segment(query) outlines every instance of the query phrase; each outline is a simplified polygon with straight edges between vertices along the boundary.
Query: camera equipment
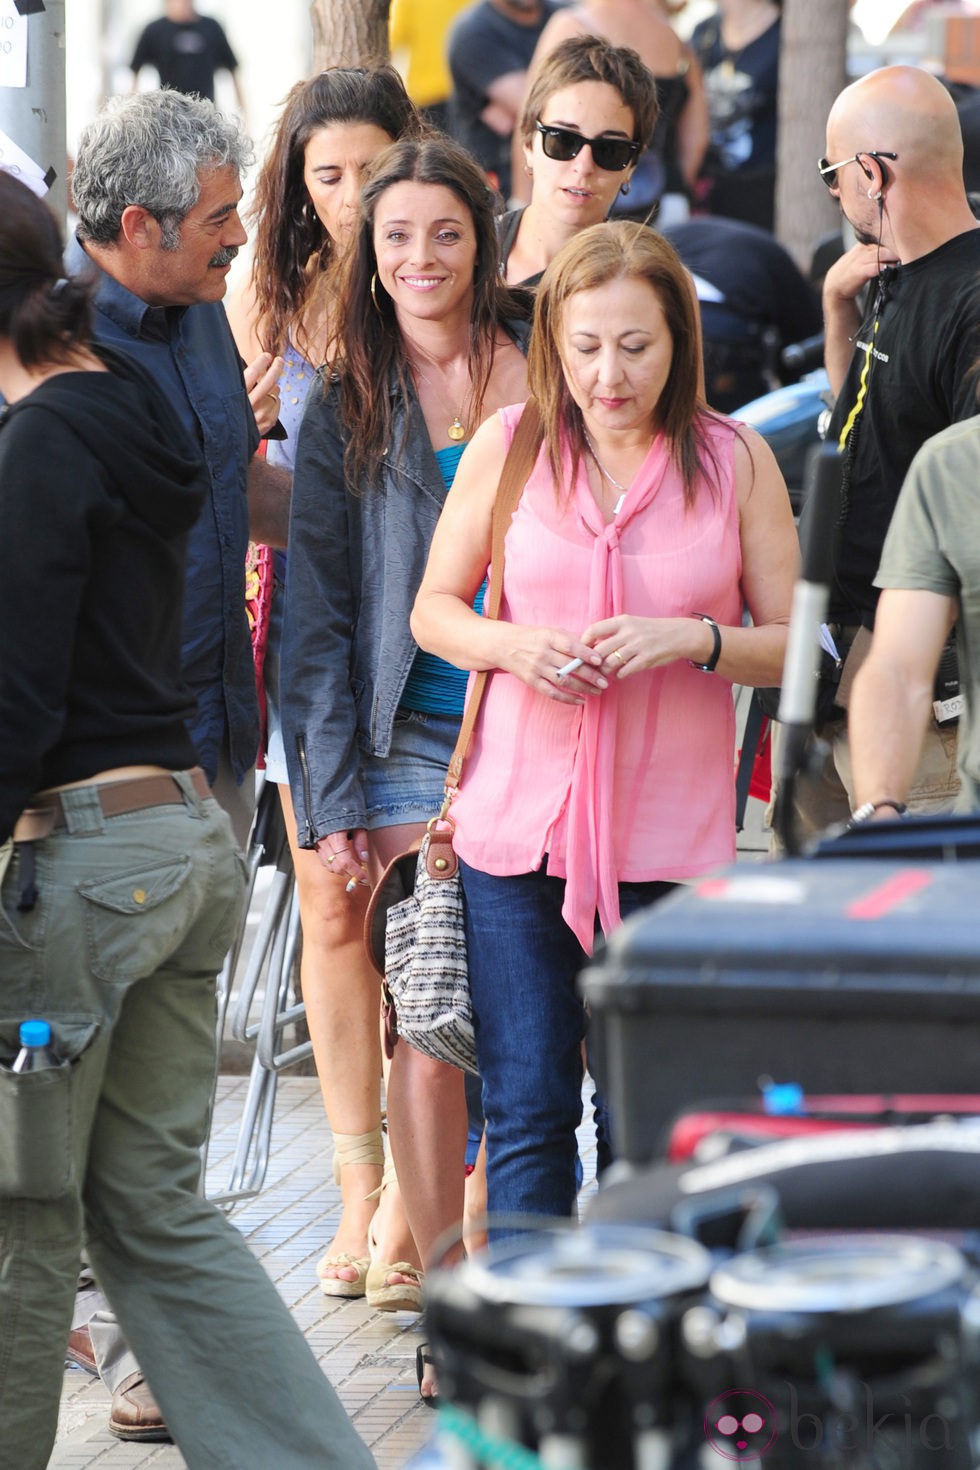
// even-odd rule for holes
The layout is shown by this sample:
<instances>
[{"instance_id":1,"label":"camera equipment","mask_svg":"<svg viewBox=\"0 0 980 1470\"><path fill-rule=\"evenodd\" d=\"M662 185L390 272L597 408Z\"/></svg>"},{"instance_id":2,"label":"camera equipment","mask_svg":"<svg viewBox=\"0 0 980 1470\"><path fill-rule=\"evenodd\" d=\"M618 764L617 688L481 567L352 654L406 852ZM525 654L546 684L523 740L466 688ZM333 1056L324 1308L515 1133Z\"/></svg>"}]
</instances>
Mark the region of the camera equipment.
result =
<instances>
[{"instance_id":1,"label":"camera equipment","mask_svg":"<svg viewBox=\"0 0 980 1470\"><path fill-rule=\"evenodd\" d=\"M703 1101L708 1082L714 1096L752 1095L764 1074L794 1081L808 1093L972 1093L977 1090L980 971L975 913L978 872L976 860L945 863L924 858L911 866L890 855L873 862L853 855L859 829L845 840L838 861L787 860L778 864L736 865L687 886L627 920L582 974L582 988L591 1010L590 1042L598 1082L610 1108L616 1155L638 1165L660 1156L663 1132L680 1108ZM977 820L963 819L976 851ZM947 846L955 845L956 821L948 819ZM916 823L905 820L884 827L917 830Z\"/></svg>"},{"instance_id":2,"label":"camera equipment","mask_svg":"<svg viewBox=\"0 0 980 1470\"><path fill-rule=\"evenodd\" d=\"M427 1276L426 1328L437 1364L441 1394L483 1435L534 1451L542 1466L579 1470L644 1470L672 1465L695 1425L691 1401L676 1377L678 1318L707 1283L712 1257L693 1240L622 1224L536 1229L498 1241L451 1272L434 1271ZM453 1465L468 1463L455 1455Z\"/></svg>"},{"instance_id":3,"label":"camera equipment","mask_svg":"<svg viewBox=\"0 0 980 1470\"><path fill-rule=\"evenodd\" d=\"M681 1332L689 1378L701 1386L705 1441L721 1457L770 1470L932 1470L972 1470L977 1423L977 1372L980 1301L973 1273L961 1253L945 1242L914 1236L844 1235L792 1242L733 1257L713 1273L705 1300L685 1313Z\"/></svg>"}]
</instances>

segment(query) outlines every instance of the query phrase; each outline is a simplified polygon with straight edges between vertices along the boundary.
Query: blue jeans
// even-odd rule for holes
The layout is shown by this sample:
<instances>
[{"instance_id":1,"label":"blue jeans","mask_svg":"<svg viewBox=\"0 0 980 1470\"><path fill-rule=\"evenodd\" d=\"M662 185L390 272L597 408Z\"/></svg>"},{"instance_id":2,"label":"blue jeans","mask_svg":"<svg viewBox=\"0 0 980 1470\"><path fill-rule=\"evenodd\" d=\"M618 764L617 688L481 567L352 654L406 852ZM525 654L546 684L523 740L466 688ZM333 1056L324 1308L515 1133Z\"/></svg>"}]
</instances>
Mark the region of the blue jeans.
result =
<instances>
[{"instance_id":1,"label":"blue jeans","mask_svg":"<svg viewBox=\"0 0 980 1470\"><path fill-rule=\"evenodd\" d=\"M565 883L543 871L504 877L490 876L461 862L469 968L487 1133L488 1210L492 1214L573 1215L576 1197L576 1130L582 1120L582 1044L587 1022L576 979L588 958L561 916ZM673 885L661 883L622 883L619 889L623 917L660 898Z\"/></svg>"}]
</instances>

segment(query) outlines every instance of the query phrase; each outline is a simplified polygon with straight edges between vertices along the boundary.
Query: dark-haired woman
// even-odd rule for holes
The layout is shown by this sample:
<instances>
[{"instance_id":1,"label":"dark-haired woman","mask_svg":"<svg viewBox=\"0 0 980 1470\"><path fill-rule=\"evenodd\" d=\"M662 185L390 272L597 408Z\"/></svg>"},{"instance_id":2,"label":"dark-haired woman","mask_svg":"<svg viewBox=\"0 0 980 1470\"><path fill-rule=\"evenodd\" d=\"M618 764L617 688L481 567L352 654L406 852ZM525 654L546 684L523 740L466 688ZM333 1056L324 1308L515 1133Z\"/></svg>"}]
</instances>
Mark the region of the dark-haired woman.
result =
<instances>
[{"instance_id":1,"label":"dark-haired woman","mask_svg":"<svg viewBox=\"0 0 980 1470\"><path fill-rule=\"evenodd\" d=\"M215 978L243 906L244 876L227 817L210 794L185 726L193 702L179 672L185 540L204 502L207 479L197 450L154 385L124 354L91 346L88 299L79 284L61 278L61 241L53 216L24 186L0 170L0 390L6 402L0 436L0 542L4 549L4 627L0 653L0 1397L4 1461L27 1470L44 1470L54 1438L82 1242L190 1468L229 1462L247 1469L372 1463L273 1285L235 1229L199 1195L200 1146L207 1132L215 1062ZM34 1016L49 1023L50 1043L39 1070L18 1071L19 1024ZM264 1352L228 1352L228 1345L260 1342Z\"/></svg>"},{"instance_id":2,"label":"dark-haired woman","mask_svg":"<svg viewBox=\"0 0 980 1470\"><path fill-rule=\"evenodd\" d=\"M755 685L781 673L795 563L796 536L785 486L765 441L707 410L701 396L696 310L685 271L669 244L645 226L617 221L582 230L556 255L538 288L529 360L530 387L541 408L545 440L508 532L501 619L477 618L471 602L489 561L493 491L522 407L509 408L483 425L465 456L437 530L411 624L420 645L466 669L491 669L464 781L452 808L465 895L469 965L486 1120L489 1211L569 1216L576 1201L576 1128L581 1119L583 1008L575 983L599 929L608 934L626 913L657 898L665 887L735 858L732 681ZM743 603L754 623L742 627Z\"/></svg>"},{"instance_id":3,"label":"dark-haired woman","mask_svg":"<svg viewBox=\"0 0 980 1470\"><path fill-rule=\"evenodd\" d=\"M257 181L252 213L255 223L255 249L248 289L228 310L241 352L248 359L264 349L283 356L279 416L288 438L267 443L268 462L293 470L300 422L317 367L327 361L336 327L337 269L356 225L363 173L373 158L398 138L419 136L423 124L396 70L387 65L374 69L334 67L295 85L289 93L268 154ZM334 1234L316 1268L322 1291L329 1296L365 1296L371 1244L380 1262L400 1262L413 1255L413 1245L390 1167L379 1204L384 1152L381 1122L381 1067L376 977L367 962L363 946L364 890L347 896L344 882L311 853L298 849L279 714L279 653L287 556L277 551L263 665L267 718L266 779L277 784L293 857L302 923L302 989L319 1081L334 1144L334 1170L344 1205ZM417 1305L418 1285L407 1279L402 1293L372 1291L371 1304L381 1308Z\"/></svg>"},{"instance_id":4,"label":"dark-haired woman","mask_svg":"<svg viewBox=\"0 0 980 1470\"><path fill-rule=\"evenodd\" d=\"M635 50L655 93L657 109L631 177L608 213L662 224L688 217L690 192L698 173L708 141L708 115L700 69L688 46L682 42L665 16L648 0L583 0L558 10L548 22L537 43L529 70L522 141L527 148L527 112L532 88L536 88L543 63L566 40L583 36L599 38L611 47Z\"/></svg>"},{"instance_id":5,"label":"dark-haired woman","mask_svg":"<svg viewBox=\"0 0 980 1470\"><path fill-rule=\"evenodd\" d=\"M526 394L526 366L520 346L526 312L499 278L492 194L470 155L446 138L397 143L374 161L362 192L360 226L348 253L338 308L338 349L333 371L309 401L299 438L293 493L283 655L283 717L286 753L301 846L314 852L354 899L437 811L462 712L466 676L419 653L408 624L434 528L463 447L488 413ZM461 1218L466 1127L462 1074L399 1043L394 1050L388 1092L389 1127L397 1172L422 1266L438 1233Z\"/></svg>"},{"instance_id":6,"label":"dark-haired woman","mask_svg":"<svg viewBox=\"0 0 980 1470\"><path fill-rule=\"evenodd\" d=\"M519 130L524 173L530 180L529 202L504 214L499 222L504 274L510 284L533 287L554 255L578 231L607 218L621 192L627 191L653 134L659 112L655 80L634 49L616 46L580 30L550 49L536 68L525 102ZM557 22L565 12L558 11L552 21Z\"/></svg>"}]
</instances>

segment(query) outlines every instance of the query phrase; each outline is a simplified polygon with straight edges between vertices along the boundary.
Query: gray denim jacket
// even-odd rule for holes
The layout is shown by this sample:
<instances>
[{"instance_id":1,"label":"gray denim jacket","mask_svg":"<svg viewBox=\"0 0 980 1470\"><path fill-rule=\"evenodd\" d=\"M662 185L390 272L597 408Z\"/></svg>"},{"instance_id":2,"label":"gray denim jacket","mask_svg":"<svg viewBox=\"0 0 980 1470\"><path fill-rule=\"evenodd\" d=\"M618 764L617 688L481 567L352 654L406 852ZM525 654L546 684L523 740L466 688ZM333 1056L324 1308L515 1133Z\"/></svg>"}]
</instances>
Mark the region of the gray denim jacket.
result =
<instances>
[{"instance_id":1,"label":"gray denim jacket","mask_svg":"<svg viewBox=\"0 0 980 1470\"><path fill-rule=\"evenodd\" d=\"M339 420L339 389L331 383L325 397L316 387L311 391L298 440L292 494L281 671L281 711L286 757L300 845L311 849L327 833L363 827L366 815L359 777L360 751L384 757L390 749L394 719L417 648L408 622L422 578L434 530L447 493L417 398L402 399L393 380L393 435L382 465L380 483L351 494L343 474L344 433ZM525 351L528 327L513 322L507 328Z\"/></svg>"}]
</instances>

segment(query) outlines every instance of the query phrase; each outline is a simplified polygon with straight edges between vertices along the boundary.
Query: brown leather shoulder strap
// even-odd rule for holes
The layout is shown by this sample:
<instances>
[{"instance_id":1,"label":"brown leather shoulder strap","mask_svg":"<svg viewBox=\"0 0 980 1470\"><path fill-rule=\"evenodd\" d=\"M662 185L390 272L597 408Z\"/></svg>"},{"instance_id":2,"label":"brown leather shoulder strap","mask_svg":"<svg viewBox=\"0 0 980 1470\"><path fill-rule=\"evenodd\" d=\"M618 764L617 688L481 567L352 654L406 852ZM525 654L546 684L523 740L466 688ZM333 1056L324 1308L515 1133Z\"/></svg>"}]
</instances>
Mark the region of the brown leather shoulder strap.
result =
<instances>
[{"instance_id":1,"label":"brown leather shoulder strap","mask_svg":"<svg viewBox=\"0 0 980 1470\"><path fill-rule=\"evenodd\" d=\"M501 474L493 510L490 579L485 603L486 615L492 619L498 616L502 596L505 537L538 454L543 437L543 432L539 407L533 398L528 400L514 434ZM453 794L458 786L490 670L478 673L467 701L457 743L449 765L446 781L447 796Z\"/></svg>"}]
</instances>

